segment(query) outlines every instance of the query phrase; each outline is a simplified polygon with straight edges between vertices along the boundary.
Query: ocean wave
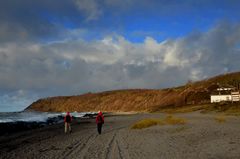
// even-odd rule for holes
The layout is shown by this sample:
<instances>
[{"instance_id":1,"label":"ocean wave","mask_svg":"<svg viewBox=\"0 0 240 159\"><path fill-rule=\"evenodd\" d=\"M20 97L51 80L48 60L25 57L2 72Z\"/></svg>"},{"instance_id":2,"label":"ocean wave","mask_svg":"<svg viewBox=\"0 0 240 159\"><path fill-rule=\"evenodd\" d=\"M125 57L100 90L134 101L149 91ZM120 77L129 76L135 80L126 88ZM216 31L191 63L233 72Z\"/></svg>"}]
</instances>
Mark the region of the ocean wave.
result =
<instances>
[{"instance_id":1,"label":"ocean wave","mask_svg":"<svg viewBox=\"0 0 240 159\"><path fill-rule=\"evenodd\" d=\"M46 122L51 119L56 118L62 118L67 114L65 113L61 113L43 112L15 112L11 113L0 113L0 123L17 122ZM78 118L82 118L86 117L86 114L93 115L97 113L93 112L72 112L70 113L73 117Z\"/></svg>"}]
</instances>

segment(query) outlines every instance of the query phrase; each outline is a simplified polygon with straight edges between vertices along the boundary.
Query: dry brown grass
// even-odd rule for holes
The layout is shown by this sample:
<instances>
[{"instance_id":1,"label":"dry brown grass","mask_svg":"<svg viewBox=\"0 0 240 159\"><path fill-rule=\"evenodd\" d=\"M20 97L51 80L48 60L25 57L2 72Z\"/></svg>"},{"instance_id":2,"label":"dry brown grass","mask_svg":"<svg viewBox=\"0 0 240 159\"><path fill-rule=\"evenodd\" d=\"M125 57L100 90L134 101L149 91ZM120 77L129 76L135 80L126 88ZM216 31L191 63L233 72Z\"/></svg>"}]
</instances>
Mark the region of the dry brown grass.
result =
<instances>
[{"instance_id":1,"label":"dry brown grass","mask_svg":"<svg viewBox=\"0 0 240 159\"><path fill-rule=\"evenodd\" d=\"M192 112L200 110L203 110L207 108L208 107L210 106L206 104L204 105L195 105L187 106L172 108L165 109L161 112L170 113L185 113Z\"/></svg>"},{"instance_id":2,"label":"dry brown grass","mask_svg":"<svg viewBox=\"0 0 240 159\"><path fill-rule=\"evenodd\" d=\"M226 117L222 115L221 116L217 116L214 118L216 122L217 121L218 123L222 123L226 122Z\"/></svg>"},{"instance_id":3,"label":"dry brown grass","mask_svg":"<svg viewBox=\"0 0 240 159\"><path fill-rule=\"evenodd\" d=\"M182 118L174 117L172 115L168 115L164 120L164 123L169 125L173 125L184 124L186 123L186 120Z\"/></svg>"},{"instance_id":4,"label":"dry brown grass","mask_svg":"<svg viewBox=\"0 0 240 159\"><path fill-rule=\"evenodd\" d=\"M141 129L157 125L161 125L164 124L162 120L158 119L144 119L134 124L131 128L134 129Z\"/></svg>"},{"instance_id":5,"label":"dry brown grass","mask_svg":"<svg viewBox=\"0 0 240 159\"><path fill-rule=\"evenodd\" d=\"M174 117L172 115L168 115L166 118L162 119L144 119L132 125L131 129L141 129L157 125L174 125L185 124L186 122L186 120L182 118Z\"/></svg>"}]
</instances>

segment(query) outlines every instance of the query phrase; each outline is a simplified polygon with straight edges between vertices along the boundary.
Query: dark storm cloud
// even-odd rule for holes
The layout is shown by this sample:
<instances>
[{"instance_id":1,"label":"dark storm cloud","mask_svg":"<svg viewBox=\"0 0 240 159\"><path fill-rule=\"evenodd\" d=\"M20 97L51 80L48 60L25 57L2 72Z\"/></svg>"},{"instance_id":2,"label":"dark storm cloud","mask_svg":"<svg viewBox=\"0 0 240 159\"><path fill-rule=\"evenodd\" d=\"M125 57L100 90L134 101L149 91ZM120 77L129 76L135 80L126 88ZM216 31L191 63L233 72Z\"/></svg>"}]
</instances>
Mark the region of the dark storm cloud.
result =
<instances>
[{"instance_id":1,"label":"dark storm cloud","mask_svg":"<svg viewBox=\"0 0 240 159\"><path fill-rule=\"evenodd\" d=\"M34 38L53 34L56 30L55 26L48 21L48 20L41 17L40 14L41 10L39 9L44 6L43 5L33 1L1 1L0 4L0 42L9 41L15 41L28 40Z\"/></svg>"},{"instance_id":2,"label":"dark storm cloud","mask_svg":"<svg viewBox=\"0 0 240 159\"><path fill-rule=\"evenodd\" d=\"M15 0L8 1L0 1L0 42L11 41L17 42L24 40L24 41L31 40L46 40L57 39L61 36L62 32L65 31L66 27L78 27L84 20L84 14L85 10L79 9L77 5L75 0L65 0L60 2L56 0L49 1L47 0L37 1L25 0L21 1Z\"/></svg>"}]
</instances>

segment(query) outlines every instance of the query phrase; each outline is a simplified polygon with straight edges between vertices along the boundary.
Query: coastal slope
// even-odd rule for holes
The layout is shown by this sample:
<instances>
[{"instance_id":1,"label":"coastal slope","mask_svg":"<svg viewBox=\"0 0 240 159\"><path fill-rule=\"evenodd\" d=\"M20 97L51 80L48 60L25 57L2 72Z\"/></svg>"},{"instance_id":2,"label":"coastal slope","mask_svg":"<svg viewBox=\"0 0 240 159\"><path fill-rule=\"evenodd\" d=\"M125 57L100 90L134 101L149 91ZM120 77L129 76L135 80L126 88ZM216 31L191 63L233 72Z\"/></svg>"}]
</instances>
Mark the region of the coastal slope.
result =
<instances>
[{"instance_id":1,"label":"coastal slope","mask_svg":"<svg viewBox=\"0 0 240 159\"><path fill-rule=\"evenodd\" d=\"M191 105L202 104L210 103L210 95L219 87L234 87L239 89L240 79L240 72L236 72L218 76L200 81L194 82L189 81L187 84L179 87L155 90L147 89L141 89L119 90L109 91L97 93L90 93L74 96L67 96L51 97L38 100L30 105L26 110L33 110L51 112L78 111L78 112L89 111L96 111L100 110L108 112L153 112L158 111L164 108L170 108L179 107L187 105Z\"/></svg>"}]
</instances>

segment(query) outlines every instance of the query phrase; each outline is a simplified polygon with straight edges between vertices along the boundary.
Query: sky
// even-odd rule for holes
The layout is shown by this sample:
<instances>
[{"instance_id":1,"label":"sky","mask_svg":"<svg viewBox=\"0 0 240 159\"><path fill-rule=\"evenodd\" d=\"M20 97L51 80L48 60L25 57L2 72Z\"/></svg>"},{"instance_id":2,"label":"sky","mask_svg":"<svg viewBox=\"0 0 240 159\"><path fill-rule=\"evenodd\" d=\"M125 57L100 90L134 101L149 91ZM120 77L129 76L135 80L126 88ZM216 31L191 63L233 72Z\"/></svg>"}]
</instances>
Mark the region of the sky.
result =
<instances>
[{"instance_id":1,"label":"sky","mask_svg":"<svg viewBox=\"0 0 240 159\"><path fill-rule=\"evenodd\" d=\"M221 74L240 70L240 0L234 0L60 0L35 0L9 0L0 2L0 112L13 111L21 111L39 98L45 98L53 96L78 95L90 92L98 92L110 90L139 88L158 89L183 85L189 81L197 81Z\"/></svg>"}]
</instances>

